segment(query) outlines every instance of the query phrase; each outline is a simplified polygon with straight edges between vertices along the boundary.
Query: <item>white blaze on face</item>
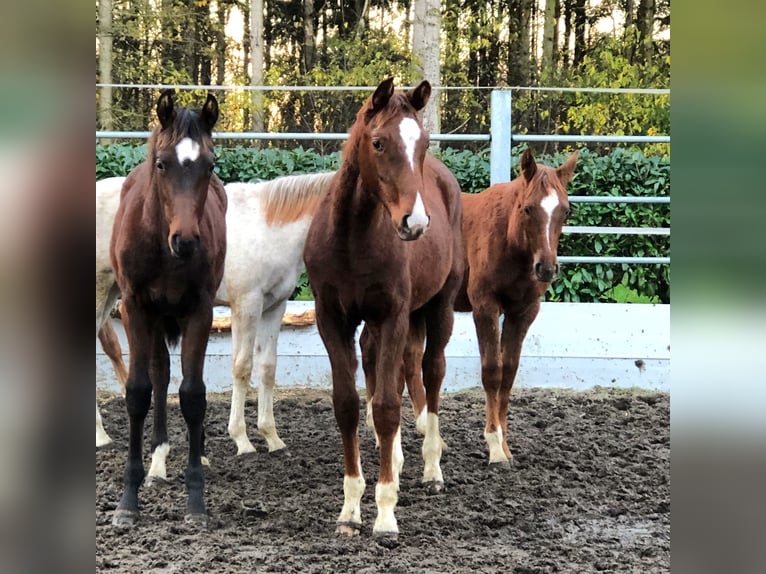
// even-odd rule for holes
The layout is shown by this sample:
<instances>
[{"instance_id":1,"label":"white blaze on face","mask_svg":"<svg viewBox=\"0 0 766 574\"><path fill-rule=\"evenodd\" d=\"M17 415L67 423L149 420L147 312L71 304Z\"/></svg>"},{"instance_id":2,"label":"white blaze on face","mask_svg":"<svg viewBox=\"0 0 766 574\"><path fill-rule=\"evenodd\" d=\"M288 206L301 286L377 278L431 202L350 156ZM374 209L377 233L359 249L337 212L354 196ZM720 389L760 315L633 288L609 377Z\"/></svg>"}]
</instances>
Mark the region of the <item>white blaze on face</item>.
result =
<instances>
[{"instance_id":1,"label":"white blaze on face","mask_svg":"<svg viewBox=\"0 0 766 574\"><path fill-rule=\"evenodd\" d=\"M547 215L546 228L546 238L549 251L551 249L550 238L550 230L552 215L555 209L559 204L558 195L554 189L550 189L548 195L542 199L540 204Z\"/></svg>"},{"instance_id":2,"label":"white blaze on face","mask_svg":"<svg viewBox=\"0 0 766 574\"><path fill-rule=\"evenodd\" d=\"M409 118L405 118L401 121L399 129L401 137L404 144L406 155L412 170L415 171L414 159L414 155L416 144L421 135L421 130L416 120Z\"/></svg>"},{"instance_id":3,"label":"white blaze on face","mask_svg":"<svg viewBox=\"0 0 766 574\"><path fill-rule=\"evenodd\" d=\"M176 146L177 157L180 164L183 164L185 160L194 161L199 157L199 152L200 148L199 144L188 137L186 137L179 142Z\"/></svg>"},{"instance_id":4,"label":"white blaze on face","mask_svg":"<svg viewBox=\"0 0 766 574\"><path fill-rule=\"evenodd\" d=\"M413 230L422 227L428 227L429 219L424 206L420 192L418 191L412 213L408 216L407 221L408 226Z\"/></svg>"}]
</instances>

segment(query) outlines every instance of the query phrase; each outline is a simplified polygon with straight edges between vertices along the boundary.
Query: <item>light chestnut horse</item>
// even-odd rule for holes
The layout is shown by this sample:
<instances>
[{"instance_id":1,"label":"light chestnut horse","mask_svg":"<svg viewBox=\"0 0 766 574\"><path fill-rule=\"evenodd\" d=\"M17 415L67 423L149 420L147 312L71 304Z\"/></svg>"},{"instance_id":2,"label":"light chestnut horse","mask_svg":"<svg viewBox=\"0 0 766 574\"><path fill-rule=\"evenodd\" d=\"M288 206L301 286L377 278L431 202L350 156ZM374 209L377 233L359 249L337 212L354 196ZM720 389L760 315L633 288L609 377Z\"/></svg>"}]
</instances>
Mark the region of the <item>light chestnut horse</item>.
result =
<instances>
[{"instance_id":1,"label":"light chestnut horse","mask_svg":"<svg viewBox=\"0 0 766 574\"><path fill-rule=\"evenodd\" d=\"M338 533L356 535L361 529L361 501L365 486L358 443L359 399L355 381L357 363L354 338L357 325L365 321L361 342L368 406L380 451L380 474L375 490L377 513L372 534L392 538L399 532L394 512L403 460L400 426L405 344L412 324L426 333L427 343L422 362L427 409L423 447L424 468L423 481L436 491L444 487L440 463L442 443L439 431L439 392L445 372L444 350L453 327L453 303L462 277L463 259L460 237L461 204L459 183L442 163L427 155L429 137L416 115L430 99L431 85L426 81L404 94L395 94L392 78L381 83L359 111L342 154L342 165L310 226L304 256L315 298L317 326L331 361L334 411L343 442L344 480L344 502L338 518Z\"/></svg>"},{"instance_id":2,"label":"light chestnut horse","mask_svg":"<svg viewBox=\"0 0 766 574\"><path fill-rule=\"evenodd\" d=\"M168 346L176 344L180 337L183 379L179 389L180 408L187 426L189 447L185 479L187 490L186 521L196 524L207 524L202 463L206 401L203 371L215 294L222 279L226 248L226 195L222 183L213 172L214 160L212 129L218 119L218 103L210 94L200 111L174 106L172 90L166 90L159 98L156 110L160 125L153 130L148 143L147 159L130 173L123 184L110 243L110 258L123 303L122 311L128 337L130 356L125 400L129 419L129 443L123 483L123 492L112 519L116 527L130 527L136 524L139 512L138 491L145 477L142 449L144 423L154 395L153 454L167 451L167 393L170 371Z\"/></svg>"},{"instance_id":3,"label":"light chestnut horse","mask_svg":"<svg viewBox=\"0 0 766 574\"><path fill-rule=\"evenodd\" d=\"M507 441L507 416L511 390L517 373L523 341L530 326L539 312L541 298L558 274L557 249L562 227L569 213L569 203L566 188L573 176L578 156L576 151L559 169L536 164L531 151L526 150L520 159L520 176L510 182L497 184L478 194L463 194L463 214L462 233L466 265L462 286L455 302L455 311L472 311L478 339L481 359L481 378L486 396L486 422L484 435L489 451L489 464L509 464L511 454ZM499 319L502 314L502 330Z\"/></svg>"},{"instance_id":4,"label":"light chestnut horse","mask_svg":"<svg viewBox=\"0 0 766 574\"><path fill-rule=\"evenodd\" d=\"M226 216L227 232L227 249L223 280L216 294L216 304L231 306L233 391L228 430L237 447L237 454L256 452L248 436L245 419L245 405L253 371L258 382L258 430L272 453L286 447L277 432L273 411L273 402L277 356L277 345L281 322L287 303L304 268L303 249L310 222L335 172L286 176L260 183L230 183L225 186L229 204ZM97 283L96 287L97 329L105 353L113 363L118 380L124 367L119 342L106 317L120 291L112 291L109 279L112 275L110 261L103 261L101 245L110 241L111 229L108 235L99 233L101 220L110 221L109 207L116 210L123 178L111 178L97 183L97 234L96 241ZM104 444L105 432L97 409L97 446ZM149 475L164 478L164 465L159 463L149 471Z\"/></svg>"}]
</instances>

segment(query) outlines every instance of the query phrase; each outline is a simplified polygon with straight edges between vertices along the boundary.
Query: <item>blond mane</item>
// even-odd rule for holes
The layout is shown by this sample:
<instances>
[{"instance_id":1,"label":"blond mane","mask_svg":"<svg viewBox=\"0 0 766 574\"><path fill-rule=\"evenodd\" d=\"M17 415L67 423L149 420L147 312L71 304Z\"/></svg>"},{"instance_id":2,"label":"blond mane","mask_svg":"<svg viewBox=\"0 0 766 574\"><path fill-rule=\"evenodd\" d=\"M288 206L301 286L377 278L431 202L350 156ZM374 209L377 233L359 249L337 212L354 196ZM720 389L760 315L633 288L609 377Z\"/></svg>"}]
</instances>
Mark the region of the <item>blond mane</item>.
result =
<instances>
[{"instance_id":1,"label":"blond mane","mask_svg":"<svg viewBox=\"0 0 766 574\"><path fill-rule=\"evenodd\" d=\"M260 199L266 222L270 224L277 223L283 224L295 221L307 215L313 215L316 211L321 200L329 188L329 184L336 172L328 172L326 173L294 175L280 177L260 184L261 188Z\"/></svg>"}]
</instances>

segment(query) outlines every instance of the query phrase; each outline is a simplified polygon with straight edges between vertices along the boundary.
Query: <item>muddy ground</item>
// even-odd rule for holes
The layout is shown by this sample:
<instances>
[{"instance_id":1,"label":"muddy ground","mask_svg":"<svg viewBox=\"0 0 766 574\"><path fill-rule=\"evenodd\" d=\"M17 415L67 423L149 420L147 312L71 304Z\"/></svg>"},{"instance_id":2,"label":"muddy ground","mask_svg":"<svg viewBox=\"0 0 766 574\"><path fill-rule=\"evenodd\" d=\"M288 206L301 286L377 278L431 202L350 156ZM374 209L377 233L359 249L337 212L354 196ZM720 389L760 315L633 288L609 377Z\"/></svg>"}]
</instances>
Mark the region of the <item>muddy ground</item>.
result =
<instances>
[{"instance_id":1,"label":"muddy ground","mask_svg":"<svg viewBox=\"0 0 766 574\"><path fill-rule=\"evenodd\" d=\"M343 499L340 437L335 423L329 392L313 390L278 390L275 415L280 433L288 446L287 454L270 455L255 429L256 403L248 401L248 428L258 453L238 458L226 431L230 398L224 394L209 397L206 428L208 454L212 463L206 474L206 498L210 520L207 532L184 525L185 491L182 479L186 453L185 429L176 399L169 407L171 452L167 462L170 484L141 488L142 513L138 527L128 532L113 530L110 519L121 494L121 477L127 449L127 425L123 398L102 396L106 428L116 443L96 453L96 572L122 573L211 572L221 573L374 572L519 573L566 572L668 572L670 559L669 398L666 394L603 389L589 392L514 389L509 420L510 445L515 457L512 469L490 469L483 440L484 400L481 390L442 396L441 430L448 447L441 460L447 491L430 497L419 483L422 471L421 440L414 428L409 402L405 397L403 436L405 459L397 516L400 534L395 547L387 547L370 536L375 513L374 488L378 459L370 431L361 425L362 462L367 484L362 507L363 531L352 539L335 536L334 527ZM243 499L261 510L243 512ZM147 418L147 443L152 420Z\"/></svg>"}]
</instances>

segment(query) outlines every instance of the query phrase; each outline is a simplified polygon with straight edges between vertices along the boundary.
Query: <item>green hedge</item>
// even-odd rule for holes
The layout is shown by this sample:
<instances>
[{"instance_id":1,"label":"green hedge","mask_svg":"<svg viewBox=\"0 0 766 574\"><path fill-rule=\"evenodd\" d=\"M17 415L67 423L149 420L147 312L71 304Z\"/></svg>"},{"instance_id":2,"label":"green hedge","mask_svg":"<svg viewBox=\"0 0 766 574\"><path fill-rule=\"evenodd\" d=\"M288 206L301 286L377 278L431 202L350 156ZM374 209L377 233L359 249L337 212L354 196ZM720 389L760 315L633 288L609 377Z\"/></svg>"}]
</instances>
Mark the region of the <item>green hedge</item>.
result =
<instances>
[{"instance_id":1,"label":"green hedge","mask_svg":"<svg viewBox=\"0 0 766 574\"><path fill-rule=\"evenodd\" d=\"M561 276L546 294L546 301L561 301L670 302L669 265L636 265L572 264L562 266ZM569 189L570 195L653 196L668 196L670 186L670 160L657 156L645 156L640 150L618 148L608 155L598 156L585 149L581 150L576 172ZM224 182L269 179L293 173L307 173L337 169L340 154L321 155L312 149L298 148L291 150L217 146L216 171ZM559 255L648 256L666 256L670 253L668 236L574 235L561 236ZM573 206L568 225L670 227L670 206L666 204L588 204L578 203ZM437 154L455 175L465 192L478 192L488 187L490 175L489 150L476 152L444 148ZM146 145L115 144L104 146L96 144L96 178L125 175L145 158ZM541 163L559 165L567 159L568 152L551 155L540 154L535 157ZM514 174L519 157L526 146L518 146L513 150ZM299 297L307 296L304 277L300 291Z\"/></svg>"}]
</instances>

